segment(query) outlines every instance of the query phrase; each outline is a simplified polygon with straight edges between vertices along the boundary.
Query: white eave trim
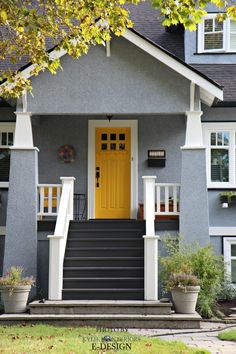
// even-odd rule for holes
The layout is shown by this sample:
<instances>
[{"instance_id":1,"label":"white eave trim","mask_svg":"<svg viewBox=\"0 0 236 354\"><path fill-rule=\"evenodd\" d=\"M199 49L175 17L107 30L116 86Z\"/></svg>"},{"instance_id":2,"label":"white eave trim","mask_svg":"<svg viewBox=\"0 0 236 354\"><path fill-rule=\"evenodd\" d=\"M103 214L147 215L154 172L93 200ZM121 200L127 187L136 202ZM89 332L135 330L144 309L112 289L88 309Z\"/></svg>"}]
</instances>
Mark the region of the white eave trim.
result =
<instances>
[{"instance_id":1,"label":"white eave trim","mask_svg":"<svg viewBox=\"0 0 236 354\"><path fill-rule=\"evenodd\" d=\"M236 227L225 227L227 226L220 227L216 226L218 227L211 227L209 228L209 232L210 236L236 236Z\"/></svg>"},{"instance_id":2,"label":"white eave trim","mask_svg":"<svg viewBox=\"0 0 236 354\"><path fill-rule=\"evenodd\" d=\"M155 58L175 71L187 79L200 87L200 97L204 103L208 105L212 105L215 98L223 101L223 90L218 87L176 59L156 46L156 45L149 42L135 33L128 29L127 28L123 36L123 37ZM64 49L58 50L54 49L50 54L50 58L60 58L67 53ZM27 79L30 78L32 69L34 68L34 65L30 65L30 66L23 70L22 73L23 77ZM1 85L5 85L8 83L6 82Z\"/></svg>"},{"instance_id":3,"label":"white eave trim","mask_svg":"<svg viewBox=\"0 0 236 354\"><path fill-rule=\"evenodd\" d=\"M219 100L223 100L223 90L218 87L204 78L200 75L166 53L154 45L142 38L137 34L127 29L123 37L142 49L155 58L171 68L172 69L192 82L199 86L202 90L202 100L209 104L211 102L212 104L215 97L219 99ZM206 92L203 91L207 91L208 101L206 98Z\"/></svg>"}]
</instances>

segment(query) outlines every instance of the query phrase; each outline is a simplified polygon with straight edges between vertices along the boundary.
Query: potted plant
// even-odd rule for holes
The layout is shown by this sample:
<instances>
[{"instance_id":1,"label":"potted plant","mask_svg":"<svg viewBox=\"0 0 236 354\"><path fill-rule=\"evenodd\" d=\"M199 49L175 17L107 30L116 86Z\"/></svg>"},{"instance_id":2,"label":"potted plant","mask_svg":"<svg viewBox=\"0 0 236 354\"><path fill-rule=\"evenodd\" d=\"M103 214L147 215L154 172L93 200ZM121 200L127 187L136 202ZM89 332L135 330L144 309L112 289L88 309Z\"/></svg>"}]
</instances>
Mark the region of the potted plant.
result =
<instances>
[{"instance_id":1,"label":"potted plant","mask_svg":"<svg viewBox=\"0 0 236 354\"><path fill-rule=\"evenodd\" d=\"M198 295L199 291L200 291L199 280L195 275L189 273L183 272L178 273L171 273L166 285L169 289L171 293L176 313L187 314L191 314L195 312Z\"/></svg>"},{"instance_id":2,"label":"potted plant","mask_svg":"<svg viewBox=\"0 0 236 354\"><path fill-rule=\"evenodd\" d=\"M220 203L221 201L222 208L228 208L229 205L236 202L236 191L225 191L227 192L222 192L219 194L220 198Z\"/></svg>"},{"instance_id":3,"label":"potted plant","mask_svg":"<svg viewBox=\"0 0 236 354\"><path fill-rule=\"evenodd\" d=\"M4 305L4 309L5 313L21 313L25 312L29 294L31 287L34 283L33 277L23 277L23 268L21 267L12 266L5 276L0 277L0 291L2 300Z\"/></svg>"}]
</instances>

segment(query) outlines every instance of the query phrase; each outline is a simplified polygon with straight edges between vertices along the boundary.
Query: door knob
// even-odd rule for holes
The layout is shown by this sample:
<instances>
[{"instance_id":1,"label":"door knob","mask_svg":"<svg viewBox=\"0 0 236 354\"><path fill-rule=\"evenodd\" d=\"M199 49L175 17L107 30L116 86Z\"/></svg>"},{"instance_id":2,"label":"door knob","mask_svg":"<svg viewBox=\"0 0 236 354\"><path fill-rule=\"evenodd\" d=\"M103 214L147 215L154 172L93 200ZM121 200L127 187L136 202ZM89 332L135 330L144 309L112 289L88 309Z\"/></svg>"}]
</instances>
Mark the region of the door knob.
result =
<instances>
[{"instance_id":1,"label":"door knob","mask_svg":"<svg viewBox=\"0 0 236 354\"><path fill-rule=\"evenodd\" d=\"M96 176L95 174L96 180L96 187L99 187L99 183L100 173L100 167L96 167Z\"/></svg>"}]
</instances>

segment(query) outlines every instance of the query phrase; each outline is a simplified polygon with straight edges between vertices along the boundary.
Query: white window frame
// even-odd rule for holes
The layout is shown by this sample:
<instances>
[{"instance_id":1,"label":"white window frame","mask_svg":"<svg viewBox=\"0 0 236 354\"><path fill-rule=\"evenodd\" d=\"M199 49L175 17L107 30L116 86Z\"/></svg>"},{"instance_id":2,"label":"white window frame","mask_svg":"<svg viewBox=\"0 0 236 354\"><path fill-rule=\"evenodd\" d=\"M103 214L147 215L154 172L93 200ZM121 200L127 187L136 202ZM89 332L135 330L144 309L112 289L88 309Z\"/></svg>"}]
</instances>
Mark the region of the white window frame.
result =
<instances>
[{"instance_id":1,"label":"white window frame","mask_svg":"<svg viewBox=\"0 0 236 354\"><path fill-rule=\"evenodd\" d=\"M14 140L15 128L15 123L13 122L0 122L0 134L3 133L13 133L13 138ZM0 188L8 188L9 186L9 181L3 182L0 181ZM0 147L1 149L5 149L9 147L1 144Z\"/></svg>"},{"instance_id":2,"label":"white window frame","mask_svg":"<svg viewBox=\"0 0 236 354\"><path fill-rule=\"evenodd\" d=\"M202 21L203 22L198 25L198 53L221 53L236 52L236 50L230 48L230 18L227 18L223 23L223 48L221 49L205 49L204 46L204 20L209 19L215 18L217 15L217 13L213 13L211 14L207 14L207 15L203 17Z\"/></svg>"},{"instance_id":3,"label":"white window frame","mask_svg":"<svg viewBox=\"0 0 236 354\"><path fill-rule=\"evenodd\" d=\"M236 156L235 152L236 148L236 141L235 137L236 133L236 123L202 123L203 130L204 144L206 148L206 160L207 182L207 188L224 188L228 189L232 188L236 188ZM210 136L212 132L222 132L226 131L230 133L229 140L229 182L211 182L211 151Z\"/></svg>"},{"instance_id":4,"label":"white window frame","mask_svg":"<svg viewBox=\"0 0 236 354\"><path fill-rule=\"evenodd\" d=\"M225 260L227 274L230 278L231 280L231 262L232 258L234 261L236 258L231 256L231 246L232 244L236 244L236 237L224 237L223 246L224 244L224 262Z\"/></svg>"}]
</instances>

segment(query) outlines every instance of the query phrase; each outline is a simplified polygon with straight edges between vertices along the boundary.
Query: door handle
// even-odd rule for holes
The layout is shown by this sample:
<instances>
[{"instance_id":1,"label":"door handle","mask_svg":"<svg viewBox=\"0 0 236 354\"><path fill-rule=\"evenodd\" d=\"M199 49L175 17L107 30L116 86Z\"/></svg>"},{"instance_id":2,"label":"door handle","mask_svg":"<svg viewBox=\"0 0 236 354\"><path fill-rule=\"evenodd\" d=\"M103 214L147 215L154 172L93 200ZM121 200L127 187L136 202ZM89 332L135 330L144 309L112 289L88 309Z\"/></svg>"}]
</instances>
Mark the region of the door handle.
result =
<instances>
[{"instance_id":1,"label":"door handle","mask_svg":"<svg viewBox=\"0 0 236 354\"><path fill-rule=\"evenodd\" d=\"M96 175L95 173L96 180L96 187L99 187L99 183L100 173L100 167L96 167Z\"/></svg>"}]
</instances>

